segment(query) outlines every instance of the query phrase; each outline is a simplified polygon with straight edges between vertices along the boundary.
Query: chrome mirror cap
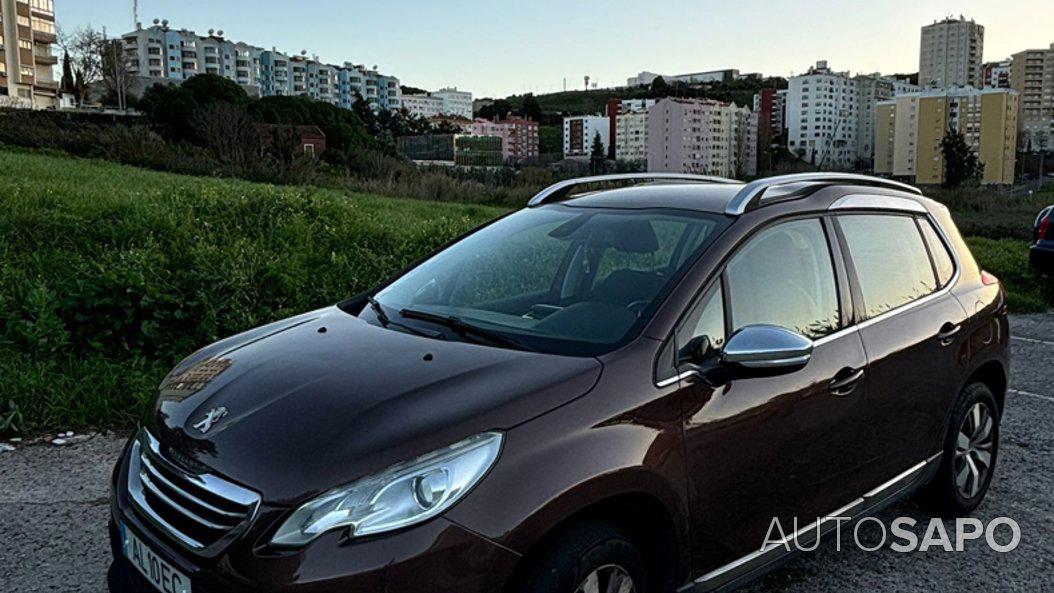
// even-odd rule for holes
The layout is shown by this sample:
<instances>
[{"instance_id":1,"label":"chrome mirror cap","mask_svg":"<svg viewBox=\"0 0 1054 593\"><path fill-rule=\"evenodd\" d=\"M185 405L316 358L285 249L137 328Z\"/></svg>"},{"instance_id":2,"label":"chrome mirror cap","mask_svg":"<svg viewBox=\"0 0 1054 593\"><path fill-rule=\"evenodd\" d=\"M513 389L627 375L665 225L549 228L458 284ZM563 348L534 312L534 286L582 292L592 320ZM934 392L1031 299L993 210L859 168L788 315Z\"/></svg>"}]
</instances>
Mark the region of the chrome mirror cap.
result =
<instances>
[{"instance_id":1,"label":"chrome mirror cap","mask_svg":"<svg viewBox=\"0 0 1054 593\"><path fill-rule=\"evenodd\" d=\"M775 325L753 325L742 328L732 335L722 351L722 362L752 369L777 369L801 367L808 363L813 350L813 341L793 331Z\"/></svg>"}]
</instances>

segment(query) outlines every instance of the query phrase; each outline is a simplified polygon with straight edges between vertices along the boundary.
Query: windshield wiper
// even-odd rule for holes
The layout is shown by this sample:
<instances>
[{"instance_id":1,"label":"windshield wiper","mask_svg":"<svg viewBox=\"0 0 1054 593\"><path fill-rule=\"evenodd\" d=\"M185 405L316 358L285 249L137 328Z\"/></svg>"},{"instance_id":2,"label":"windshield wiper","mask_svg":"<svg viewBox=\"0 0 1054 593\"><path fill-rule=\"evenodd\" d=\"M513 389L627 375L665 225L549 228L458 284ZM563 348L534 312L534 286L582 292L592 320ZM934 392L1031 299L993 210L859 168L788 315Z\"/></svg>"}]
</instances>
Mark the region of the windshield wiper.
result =
<instances>
[{"instance_id":1,"label":"windshield wiper","mask_svg":"<svg viewBox=\"0 0 1054 593\"><path fill-rule=\"evenodd\" d=\"M371 295L367 300L381 325L386 328L392 326L400 328L419 336L431 338L435 338L436 336L419 330L407 325L392 321L388 316L379 302Z\"/></svg>"},{"instance_id":2,"label":"windshield wiper","mask_svg":"<svg viewBox=\"0 0 1054 593\"><path fill-rule=\"evenodd\" d=\"M411 309L402 309L399 314L404 318L421 320L444 326L452 330L459 336L465 339L469 339L470 334L494 345L500 345L520 350L533 351L537 350L515 339L498 332L477 326L467 322L455 316L447 316ZM479 342L478 338L472 341Z\"/></svg>"}]
</instances>

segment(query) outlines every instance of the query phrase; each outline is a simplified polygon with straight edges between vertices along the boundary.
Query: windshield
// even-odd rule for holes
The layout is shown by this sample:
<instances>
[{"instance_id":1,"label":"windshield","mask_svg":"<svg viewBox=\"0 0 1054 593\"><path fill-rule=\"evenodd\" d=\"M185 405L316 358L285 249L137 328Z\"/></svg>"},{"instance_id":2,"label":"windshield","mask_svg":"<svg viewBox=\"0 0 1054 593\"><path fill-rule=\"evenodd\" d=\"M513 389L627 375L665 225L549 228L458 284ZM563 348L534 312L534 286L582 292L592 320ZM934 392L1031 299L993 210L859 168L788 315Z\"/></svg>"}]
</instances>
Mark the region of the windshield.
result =
<instances>
[{"instance_id":1,"label":"windshield","mask_svg":"<svg viewBox=\"0 0 1054 593\"><path fill-rule=\"evenodd\" d=\"M726 224L724 217L697 212L657 209L633 210L576 208L561 204L521 210L461 240L403 275L375 295L375 305L363 311L382 324L458 337L490 335L490 343L508 346L560 354L594 356L611 350L631 339L648 319L673 284Z\"/></svg>"}]
</instances>

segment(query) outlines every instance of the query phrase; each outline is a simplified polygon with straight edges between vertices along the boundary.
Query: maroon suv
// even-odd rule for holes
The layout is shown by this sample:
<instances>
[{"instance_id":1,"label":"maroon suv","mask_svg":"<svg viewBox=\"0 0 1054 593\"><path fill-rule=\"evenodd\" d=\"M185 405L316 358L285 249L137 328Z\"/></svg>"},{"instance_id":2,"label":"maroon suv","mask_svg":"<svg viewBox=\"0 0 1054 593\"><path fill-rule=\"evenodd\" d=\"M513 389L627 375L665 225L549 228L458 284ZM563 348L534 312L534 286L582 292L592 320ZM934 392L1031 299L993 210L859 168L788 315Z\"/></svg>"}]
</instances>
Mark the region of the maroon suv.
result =
<instances>
[{"instance_id":1,"label":"maroon suv","mask_svg":"<svg viewBox=\"0 0 1054 593\"><path fill-rule=\"evenodd\" d=\"M113 477L111 590L210 593L243 591L441 593L637 593L731 588L770 569L786 556L788 547L765 541L774 518L816 534L830 529L826 516L862 517L916 490L937 515L963 515L981 503L993 475L1008 371L1006 298L998 282L978 267L944 208L905 184L849 174L803 174L743 183L700 176L641 174L568 181L544 190L525 208L478 229L358 298L219 341L186 359L165 379L147 416L118 463ZM596 181L626 185L592 193L574 192Z\"/></svg>"}]
</instances>

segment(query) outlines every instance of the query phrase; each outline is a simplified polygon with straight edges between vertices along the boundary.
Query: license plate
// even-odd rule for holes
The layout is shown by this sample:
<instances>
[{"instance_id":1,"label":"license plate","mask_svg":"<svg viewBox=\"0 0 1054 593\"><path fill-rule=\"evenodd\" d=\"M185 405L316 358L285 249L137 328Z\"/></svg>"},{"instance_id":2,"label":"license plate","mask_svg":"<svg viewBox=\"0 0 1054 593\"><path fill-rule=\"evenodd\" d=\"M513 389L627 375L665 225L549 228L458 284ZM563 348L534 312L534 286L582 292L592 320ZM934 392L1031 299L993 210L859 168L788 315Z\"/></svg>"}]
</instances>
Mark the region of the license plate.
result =
<instances>
[{"instance_id":1,"label":"license plate","mask_svg":"<svg viewBox=\"0 0 1054 593\"><path fill-rule=\"evenodd\" d=\"M120 529L124 554L132 564L155 588L164 593L192 593L190 578L177 570L153 551L129 530L122 525Z\"/></svg>"}]
</instances>

